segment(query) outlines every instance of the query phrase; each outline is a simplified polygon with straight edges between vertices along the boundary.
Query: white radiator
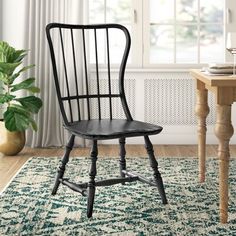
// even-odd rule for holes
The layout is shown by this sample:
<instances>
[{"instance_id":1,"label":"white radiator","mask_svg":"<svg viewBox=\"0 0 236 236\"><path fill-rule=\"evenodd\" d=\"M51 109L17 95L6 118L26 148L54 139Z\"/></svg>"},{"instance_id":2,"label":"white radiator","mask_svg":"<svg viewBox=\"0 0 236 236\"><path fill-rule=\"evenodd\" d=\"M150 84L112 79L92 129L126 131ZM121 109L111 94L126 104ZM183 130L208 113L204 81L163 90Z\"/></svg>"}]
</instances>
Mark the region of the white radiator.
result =
<instances>
[{"instance_id":1,"label":"white radiator","mask_svg":"<svg viewBox=\"0 0 236 236\"><path fill-rule=\"evenodd\" d=\"M161 134L153 136L151 138L154 144L197 144L197 119L194 112L195 102L195 82L187 72L126 72L125 81L125 88L128 104L133 118L139 120L163 126L163 130ZM207 143L211 144L218 143L213 131L214 127L216 114L215 113L215 102L213 94L209 91L208 98L208 104L210 108L210 113L207 118L208 135L207 136ZM108 88L107 75L105 72L100 75L100 93L108 93ZM112 103L115 107L114 118L124 118L124 116L119 99L117 99ZM109 103L107 99L100 100L104 106L102 109L102 118L109 118ZM119 93L118 92L118 74L114 72L112 75L112 91ZM92 118L98 115L97 101L93 101L92 104ZM96 74L92 72L91 76L92 90L96 91L97 87L96 82ZM138 138L127 139L127 143L144 143ZM117 143L117 140L113 140L104 142L102 143Z\"/></svg>"}]
</instances>

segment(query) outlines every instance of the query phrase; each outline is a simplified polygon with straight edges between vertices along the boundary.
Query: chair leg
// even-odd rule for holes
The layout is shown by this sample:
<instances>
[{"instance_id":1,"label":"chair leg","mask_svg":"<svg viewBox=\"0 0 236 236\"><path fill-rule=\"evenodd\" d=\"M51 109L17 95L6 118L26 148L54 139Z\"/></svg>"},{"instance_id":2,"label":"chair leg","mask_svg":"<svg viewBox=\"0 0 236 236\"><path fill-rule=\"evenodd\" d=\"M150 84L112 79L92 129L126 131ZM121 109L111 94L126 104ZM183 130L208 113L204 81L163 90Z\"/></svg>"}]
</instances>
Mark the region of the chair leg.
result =
<instances>
[{"instance_id":1,"label":"chair leg","mask_svg":"<svg viewBox=\"0 0 236 236\"><path fill-rule=\"evenodd\" d=\"M160 172L158 170L158 164L155 158L153 147L153 146L148 136L144 136L145 141L145 145L149 158L151 168L152 167L154 174L154 179L157 185L158 190L162 200L163 204L167 204L167 201L166 196L162 179Z\"/></svg>"},{"instance_id":2,"label":"chair leg","mask_svg":"<svg viewBox=\"0 0 236 236\"><path fill-rule=\"evenodd\" d=\"M54 195L56 194L60 183L59 179L63 178L63 176L65 171L65 167L69 160L69 156L71 151L73 148L74 143L75 135L71 135L71 136L66 146L66 148L63 158L61 159L60 164L58 168L58 171L55 182L52 192L52 195Z\"/></svg>"},{"instance_id":3,"label":"chair leg","mask_svg":"<svg viewBox=\"0 0 236 236\"><path fill-rule=\"evenodd\" d=\"M87 206L87 216L88 218L92 217L93 209L94 200L95 192L95 177L97 172L96 168L96 164L98 152L97 145L97 140L94 140L90 156L91 156L91 163L90 174L89 172L90 179L88 183L88 189Z\"/></svg>"},{"instance_id":4,"label":"chair leg","mask_svg":"<svg viewBox=\"0 0 236 236\"><path fill-rule=\"evenodd\" d=\"M125 177L125 175L122 171L122 170L126 170L126 162L125 155L126 157L125 142L125 138L121 138L119 139L120 149L120 173L121 177Z\"/></svg>"}]
</instances>

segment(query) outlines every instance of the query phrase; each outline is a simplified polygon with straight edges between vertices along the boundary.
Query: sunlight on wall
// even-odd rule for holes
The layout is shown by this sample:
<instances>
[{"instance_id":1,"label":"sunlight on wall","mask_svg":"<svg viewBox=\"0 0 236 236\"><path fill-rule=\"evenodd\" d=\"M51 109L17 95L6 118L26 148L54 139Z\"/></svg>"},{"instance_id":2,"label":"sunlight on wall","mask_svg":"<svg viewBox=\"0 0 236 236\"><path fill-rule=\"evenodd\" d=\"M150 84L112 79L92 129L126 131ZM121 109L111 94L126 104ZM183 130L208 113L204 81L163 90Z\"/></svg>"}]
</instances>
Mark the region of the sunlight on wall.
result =
<instances>
[{"instance_id":1,"label":"sunlight on wall","mask_svg":"<svg viewBox=\"0 0 236 236\"><path fill-rule=\"evenodd\" d=\"M24 46L24 40L25 34L24 27L24 23L26 19L25 12L25 0L17 1L19 0L2 0L2 7L0 8L2 11L2 40L6 41L11 45L14 47L19 48L23 48Z\"/></svg>"}]
</instances>

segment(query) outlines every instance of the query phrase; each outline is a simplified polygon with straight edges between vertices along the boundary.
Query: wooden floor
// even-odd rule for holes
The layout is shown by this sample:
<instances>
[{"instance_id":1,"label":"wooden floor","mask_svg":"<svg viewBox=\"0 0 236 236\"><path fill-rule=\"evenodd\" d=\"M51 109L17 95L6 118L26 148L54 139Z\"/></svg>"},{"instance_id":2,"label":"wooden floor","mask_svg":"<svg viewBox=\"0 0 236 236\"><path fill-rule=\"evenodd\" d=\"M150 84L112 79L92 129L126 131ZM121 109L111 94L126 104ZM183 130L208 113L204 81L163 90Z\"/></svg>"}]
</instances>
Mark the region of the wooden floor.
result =
<instances>
[{"instance_id":1,"label":"wooden floor","mask_svg":"<svg viewBox=\"0 0 236 236\"><path fill-rule=\"evenodd\" d=\"M0 191L2 191L7 184L27 160L31 157L35 156L44 157L60 156L64 153L62 148L52 148L48 149L42 148L31 148L25 147L21 153L16 156L0 156ZM154 145L154 148L156 156L167 157L197 157L197 145ZM119 152L119 147L116 145L100 145L99 148L99 157L117 157ZM146 151L144 147L140 145L126 145L127 156L131 157L140 156L146 156ZM76 148L72 151L71 156L89 156L90 148ZM206 150L208 158L217 155L217 145L208 145ZM231 156L236 158L236 145L230 146Z\"/></svg>"}]
</instances>

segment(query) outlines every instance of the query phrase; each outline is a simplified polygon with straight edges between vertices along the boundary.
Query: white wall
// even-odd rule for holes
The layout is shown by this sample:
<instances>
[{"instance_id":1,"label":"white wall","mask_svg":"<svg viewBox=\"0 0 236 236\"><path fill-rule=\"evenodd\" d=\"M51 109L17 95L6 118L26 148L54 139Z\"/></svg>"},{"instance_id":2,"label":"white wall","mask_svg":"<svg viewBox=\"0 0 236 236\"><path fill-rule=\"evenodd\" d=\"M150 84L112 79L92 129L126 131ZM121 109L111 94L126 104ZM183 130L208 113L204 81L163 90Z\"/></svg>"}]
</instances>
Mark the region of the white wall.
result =
<instances>
[{"instance_id":1,"label":"white wall","mask_svg":"<svg viewBox=\"0 0 236 236\"><path fill-rule=\"evenodd\" d=\"M25 12L25 1L27 0L1 0L2 4L2 6L0 9L2 9L2 40L6 41L12 46L17 48L18 49L23 49L24 45L24 39L26 36L24 32L24 23L26 19Z\"/></svg>"},{"instance_id":2,"label":"white wall","mask_svg":"<svg viewBox=\"0 0 236 236\"><path fill-rule=\"evenodd\" d=\"M25 15L25 1L27 0L0 0L0 40L6 41L7 42L12 46L18 49L24 49L24 40L26 36L24 32L24 23L26 18ZM2 115L0 112L0 117L2 117Z\"/></svg>"},{"instance_id":3,"label":"white wall","mask_svg":"<svg viewBox=\"0 0 236 236\"><path fill-rule=\"evenodd\" d=\"M3 23L2 10L2 0L0 0L0 40L2 40L2 27Z\"/></svg>"},{"instance_id":4,"label":"white wall","mask_svg":"<svg viewBox=\"0 0 236 236\"><path fill-rule=\"evenodd\" d=\"M236 1L234 0L227 0L226 3L226 8L227 10L225 16L226 27L226 31L236 31ZM231 55L228 51L226 54L226 61L231 62L232 62L233 59L232 54Z\"/></svg>"},{"instance_id":5,"label":"white wall","mask_svg":"<svg viewBox=\"0 0 236 236\"><path fill-rule=\"evenodd\" d=\"M2 8L2 0L0 0L0 40L2 40L2 29L3 23ZM0 119L2 119L2 112L0 108ZM0 87L0 91L1 93L1 89Z\"/></svg>"}]
</instances>

